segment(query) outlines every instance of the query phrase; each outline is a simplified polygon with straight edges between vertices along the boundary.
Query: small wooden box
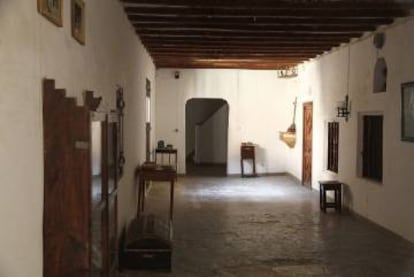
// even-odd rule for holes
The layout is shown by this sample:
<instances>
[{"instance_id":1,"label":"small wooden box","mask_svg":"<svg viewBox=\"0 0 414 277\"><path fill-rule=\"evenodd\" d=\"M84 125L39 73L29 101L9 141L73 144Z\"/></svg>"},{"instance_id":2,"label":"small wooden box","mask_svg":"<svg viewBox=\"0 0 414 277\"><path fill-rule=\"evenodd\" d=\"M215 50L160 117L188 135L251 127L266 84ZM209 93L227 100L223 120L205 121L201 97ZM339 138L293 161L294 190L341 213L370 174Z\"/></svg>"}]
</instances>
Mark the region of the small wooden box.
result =
<instances>
[{"instance_id":1,"label":"small wooden box","mask_svg":"<svg viewBox=\"0 0 414 277\"><path fill-rule=\"evenodd\" d=\"M152 215L144 215L132 222L123 238L122 247L120 255L120 267L123 269L130 269L134 270L141 269L162 270L171 271L172 242L170 238L172 230L170 224L157 218Z\"/></svg>"}]
</instances>

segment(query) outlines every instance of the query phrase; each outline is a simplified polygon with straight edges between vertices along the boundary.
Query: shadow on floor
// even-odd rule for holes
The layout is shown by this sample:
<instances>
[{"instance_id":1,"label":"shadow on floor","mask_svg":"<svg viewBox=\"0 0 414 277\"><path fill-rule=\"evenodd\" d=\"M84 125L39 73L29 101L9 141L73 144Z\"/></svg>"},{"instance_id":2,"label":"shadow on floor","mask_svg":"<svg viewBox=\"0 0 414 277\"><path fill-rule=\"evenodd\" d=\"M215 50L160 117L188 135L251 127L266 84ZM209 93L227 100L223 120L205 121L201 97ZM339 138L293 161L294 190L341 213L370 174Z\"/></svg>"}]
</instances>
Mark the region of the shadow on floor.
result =
<instances>
[{"instance_id":1,"label":"shadow on floor","mask_svg":"<svg viewBox=\"0 0 414 277\"><path fill-rule=\"evenodd\" d=\"M222 177L227 176L227 165L225 164L195 164L191 162L187 162L186 167L186 175L191 176L203 176L208 177L206 176L215 177Z\"/></svg>"}]
</instances>

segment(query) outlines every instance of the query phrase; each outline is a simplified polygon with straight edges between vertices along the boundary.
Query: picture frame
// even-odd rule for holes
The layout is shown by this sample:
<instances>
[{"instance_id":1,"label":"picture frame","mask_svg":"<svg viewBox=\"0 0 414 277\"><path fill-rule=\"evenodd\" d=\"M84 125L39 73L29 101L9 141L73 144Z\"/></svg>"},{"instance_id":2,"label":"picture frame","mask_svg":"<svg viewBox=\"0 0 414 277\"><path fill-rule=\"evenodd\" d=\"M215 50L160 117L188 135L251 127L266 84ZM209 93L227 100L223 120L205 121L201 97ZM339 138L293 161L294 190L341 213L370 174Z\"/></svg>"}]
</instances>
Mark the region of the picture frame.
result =
<instances>
[{"instance_id":1,"label":"picture frame","mask_svg":"<svg viewBox=\"0 0 414 277\"><path fill-rule=\"evenodd\" d=\"M71 29L73 38L75 38L81 45L85 45L85 2L82 0L71 0Z\"/></svg>"},{"instance_id":2,"label":"picture frame","mask_svg":"<svg viewBox=\"0 0 414 277\"><path fill-rule=\"evenodd\" d=\"M409 82L401 84L401 140L403 141L414 142L414 82Z\"/></svg>"},{"instance_id":3,"label":"picture frame","mask_svg":"<svg viewBox=\"0 0 414 277\"><path fill-rule=\"evenodd\" d=\"M56 26L61 27L63 26L62 15L62 9L63 1L61 0L37 0L37 2L38 12L51 22L56 25Z\"/></svg>"}]
</instances>

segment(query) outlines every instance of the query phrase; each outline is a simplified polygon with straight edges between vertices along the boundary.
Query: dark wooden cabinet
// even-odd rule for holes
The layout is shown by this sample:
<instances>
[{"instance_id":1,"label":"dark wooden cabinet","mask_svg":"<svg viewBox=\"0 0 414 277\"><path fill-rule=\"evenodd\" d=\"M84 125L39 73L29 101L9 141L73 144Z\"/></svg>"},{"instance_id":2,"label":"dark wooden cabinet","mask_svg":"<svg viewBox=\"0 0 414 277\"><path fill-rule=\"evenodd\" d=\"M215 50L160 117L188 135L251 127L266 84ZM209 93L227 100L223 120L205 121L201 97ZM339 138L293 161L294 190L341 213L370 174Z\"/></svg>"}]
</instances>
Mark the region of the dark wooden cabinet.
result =
<instances>
[{"instance_id":1,"label":"dark wooden cabinet","mask_svg":"<svg viewBox=\"0 0 414 277\"><path fill-rule=\"evenodd\" d=\"M118 160L117 141L117 122L112 119L113 117L102 114L95 114L92 118L96 120L92 124L100 123L101 134L100 138L101 146L101 175L92 177L92 193L91 197L92 201L91 220L92 225L91 236L92 249L91 253L92 259L92 276L103 277L116 276L117 252L117 213L118 173L116 161ZM91 146L93 149L93 139Z\"/></svg>"},{"instance_id":2,"label":"dark wooden cabinet","mask_svg":"<svg viewBox=\"0 0 414 277\"><path fill-rule=\"evenodd\" d=\"M75 99L66 97L64 90L55 88L54 80L43 80L43 118L44 140L44 203L43 226L43 277L83 277L98 276L103 277L116 276L117 229L117 143L116 138L117 122L111 119L108 115L91 112L91 107L86 100L84 106L78 106ZM101 130L101 168L99 175L92 176L92 122L98 123Z\"/></svg>"}]
</instances>

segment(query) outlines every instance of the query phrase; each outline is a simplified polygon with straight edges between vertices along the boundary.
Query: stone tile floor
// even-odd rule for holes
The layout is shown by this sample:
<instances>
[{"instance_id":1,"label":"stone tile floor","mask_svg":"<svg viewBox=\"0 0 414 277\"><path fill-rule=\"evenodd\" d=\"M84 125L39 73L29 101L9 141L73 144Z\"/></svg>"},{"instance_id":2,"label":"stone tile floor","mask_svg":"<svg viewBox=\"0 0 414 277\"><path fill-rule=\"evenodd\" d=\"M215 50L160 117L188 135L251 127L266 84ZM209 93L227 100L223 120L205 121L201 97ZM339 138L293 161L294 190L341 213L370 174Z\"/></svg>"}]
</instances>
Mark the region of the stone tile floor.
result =
<instances>
[{"instance_id":1,"label":"stone tile floor","mask_svg":"<svg viewBox=\"0 0 414 277\"><path fill-rule=\"evenodd\" d=\"M342 277L414 277L414 245L383 229L363 219L347 213L338 214L333 211L326 214L321 213L319 209L319 194L303 187L290 177L286 176L241 179L237 177L184 177L179 179L175 192L173 268L171 273L144 271L122 272L121 277L159 276L174 277L200 276L277 277L344 276ZM156 214L167 214L168 198L168 187L155 182L148 198L146 210Z\"/></svg>"}]
</instances>

